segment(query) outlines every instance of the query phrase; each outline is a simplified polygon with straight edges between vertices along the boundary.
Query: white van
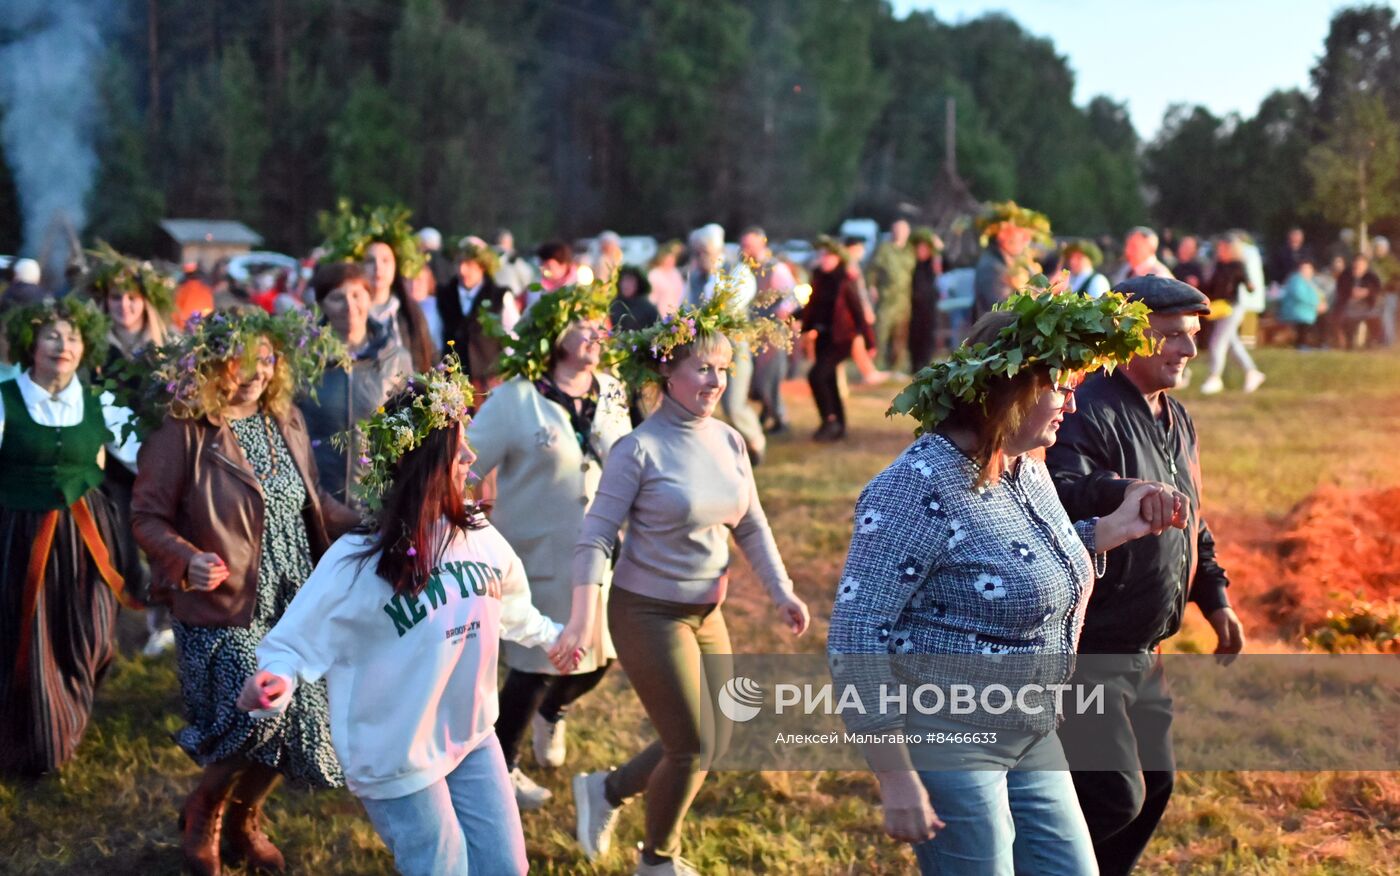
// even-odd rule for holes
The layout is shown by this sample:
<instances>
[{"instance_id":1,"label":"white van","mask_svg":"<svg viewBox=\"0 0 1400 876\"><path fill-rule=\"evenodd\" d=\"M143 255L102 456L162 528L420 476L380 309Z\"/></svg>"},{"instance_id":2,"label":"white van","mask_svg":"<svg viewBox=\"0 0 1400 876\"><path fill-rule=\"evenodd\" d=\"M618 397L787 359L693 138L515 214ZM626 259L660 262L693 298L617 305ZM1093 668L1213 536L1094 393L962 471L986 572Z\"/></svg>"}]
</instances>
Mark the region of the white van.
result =
<instances>
[{"instance_id":1,"label":"white van","mask_svg":"<svg viewBox=\"0 0 1400 876\"><path fill-rule=\"evenodd\" d=\"M838 234L839 239L843 240L848 237L859 237L865 240L865 259L866 263L873 255L879 241L879 225L874 219L866 218L851 218L843 221L840 226Z\"/></svg>"}]
</instances>

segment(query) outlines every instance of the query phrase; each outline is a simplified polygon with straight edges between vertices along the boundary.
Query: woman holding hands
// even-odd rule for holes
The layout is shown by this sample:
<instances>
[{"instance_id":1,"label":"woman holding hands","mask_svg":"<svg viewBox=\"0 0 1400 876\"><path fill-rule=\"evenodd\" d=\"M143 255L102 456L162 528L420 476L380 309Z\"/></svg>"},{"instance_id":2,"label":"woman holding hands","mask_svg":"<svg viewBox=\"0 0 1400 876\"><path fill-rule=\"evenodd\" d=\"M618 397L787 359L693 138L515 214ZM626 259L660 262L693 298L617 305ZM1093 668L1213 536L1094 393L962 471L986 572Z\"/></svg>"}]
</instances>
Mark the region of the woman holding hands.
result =
<instances>
[{"instance_id":1,"label":"woman holding hands","mask_svg":"<svg viewBox=\"0 0 1400 876\"><path fill-rule=\"evenodd\" d=\"M374 522L335 543L257 650L257 671L248 677L238 704L258 716L285 713L299 691L323 678L329 685L331 735L350 786L394 856L398 871L409 876L523 875L528 867L519 813L496 733L496 666L500 638L531 648L554 645L560 626L534 608L521 559L467 498L467 478L475 457L466 439L473 390L451 354L434 372L415 376L358 430L368 460L362 495L374 512ZM556 648L549 652L557 671L568 672L578 660L575 651Z\"/></svg>"},{"instance_id":2,"label":"woman holding hands","mask_svg":"<svg viewBox=\"0 0 1400 876\"><path fill-rule=\"evenodd\" d=\"M483 478L496 472L498 490L490 519L521 556L536 608L552 617L568 618L572 603L570 565L584 517L596 493L602 470L615 443L631 430L626 390L617 379L601 371L611 284L597 282L587 286L567 286L541 298L514 327L514 336L508 339L498 319L488 324L509 350L500 359L500 374L506 381L492 391L467 430L476 459L475 472ZM570 674L560 674L541 649L505 642L504 659L509 669L500 696L500 716L495 725L521 809L536 809L553 795L520 770L519 750L528 728L532 731L534 760L541 767L562 767L566 757L566 716L571 706L598 685L616 655L604 615L611 569L605 567L593 633L580 664Z\"/></svg>"},{"instance_id":3,"label":"woman holding hands","mask_svg":"<svg viewBox=\"0 0 1400 876\"><path fill-rule=\"evenodd\" d=\"M726 749L730 728L712 707L732 651L721 607L728 582L728 540L731 532L768 591L782 623L798 636L809 626L808 606L793 591L758 497L743 438L711 415L725 388L735 339L762 346L776 337L790 343L787 325L771 320L749 321L733 307L733 288L725 280L702 308L683 307L676 315L650 328L620 335L614 343L627 357L620 366L627 382L659 389L660 405L639 427L614 445L578 542L573 561L573 613L561 639L567 649L592 641L601 586L624 522L629 528L613 576L606 617L623 666L660 739L616 770L577 775L573 781L577 818L577 837L590 860L608 852L618 807L644 791L648 810L639 874L695 874L694 866L680 857L680 827L713 759Z\"/></svg>"},{"instance_id":4,"label":"woman holding hands","mask_svg":"<svg viewBox=\"0 0 1400 876\"><path fill-rule=\"evenodd\" d=\"M895 399L890 412L909 414L919 420L919 437L863 490L855 508L855 531L832 613L828 646L836 681L877 690L881 684L961 683L1042 686L1069 681L1095 569L1106 551L1131 539L1186 523L1179 495L1163 484L1141 483L1129 489L1121 506L1108 517L1070 522L1042 459L1064 417L1075 412L1074 391L1083 373L1119 363L1148 349L1146 309L1110 292L1096 301L1035 286L979 320L964 345L948 359L925 369ZM1097 873L1094 853L1057 735L1054 705L1034 699L1003 714L917 715L908 719L912 732L981 735L975 743L907 748L896 744L866 750L880 782L887 833L915 845L921 873L998 874L1028 872L1071 875ZM903 730L904 715L845 716L852 731Z\"/></svg>"}]
</instances>

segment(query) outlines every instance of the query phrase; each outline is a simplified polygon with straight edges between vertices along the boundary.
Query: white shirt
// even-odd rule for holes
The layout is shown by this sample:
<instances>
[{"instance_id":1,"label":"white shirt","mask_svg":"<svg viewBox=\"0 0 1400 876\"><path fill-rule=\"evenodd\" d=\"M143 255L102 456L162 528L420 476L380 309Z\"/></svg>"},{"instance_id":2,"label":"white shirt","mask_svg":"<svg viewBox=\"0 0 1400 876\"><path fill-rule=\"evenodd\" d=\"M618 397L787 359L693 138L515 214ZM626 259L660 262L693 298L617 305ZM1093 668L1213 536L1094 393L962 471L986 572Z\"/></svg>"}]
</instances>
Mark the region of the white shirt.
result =
<instances>
[{"instance_id":1,"label":"white shirt","mask_svg":"<svg viewBox=\"0 0 1400 876\"><path fill-rule=\"evenodd\" d=\"M1086 278L1092 277L1082 291L1088 298L1097 299L1110 290L1109 280L1102 274L1090 267L1090 270L1079 274L1071 274L1069 278L1069 290L1079 291Z\"/></svg>"},{"instance_id":2,"label":"white shirt","mask_svg":"<svg viewBox=\"0 0 1400 876\"><path fill-rule=\"evenodd\" d=\"M73 427L83 421L85 392L83 384L75 377L55 396L33 382L27 370L14 377L29 416L39 425L50 427ZM133 434L125 443L119 443L121 428L132 416L130 409L114 405L115 397L109 392L102 392L101 398L104 420L113 440L106 445L112 454L132 471L136 471L136 456L141 444ZM2 444L5 430L5 408L0 404L0 444Z\"/></svg>"},{"instance_id":3,"label":"white shirt","mask_svg":"<svg viewBox=\"0 0 1400 876\"><path fill-rule=\"evenodd\" d=\"M332 741L352 794L383 800L416 793L449 773L492 732L498 714L497 669L499 643L502 638L530 647L552 645L562 627L536 610L521 561L502 535L490 525L455 537L432 570L427 587L417 596L395 595L391 586L374 572L375 558L360 563L353 555L369 544L365 534L346 535L331 546L278 622L257 648L258 666L288 681L287 690L268 710L251 713L259 718L285 709L297 684L327 679Z\"/></svg>"},{"instance_id":4,"label":"white shirt","mask_svg":"<svg viewBox=\"0 0 1400 876\"><path fill-rule=\"evenodd\" d=\"M501 309L499 315L502 326L506 332L511 332L521 316L519 308L516 302L517 297L514 293L507 290L502 297ZM457 287L463 315L468 315L484 284L478 284L470 289L466 289L460 282Z\"/></svg>"}]
</instances>

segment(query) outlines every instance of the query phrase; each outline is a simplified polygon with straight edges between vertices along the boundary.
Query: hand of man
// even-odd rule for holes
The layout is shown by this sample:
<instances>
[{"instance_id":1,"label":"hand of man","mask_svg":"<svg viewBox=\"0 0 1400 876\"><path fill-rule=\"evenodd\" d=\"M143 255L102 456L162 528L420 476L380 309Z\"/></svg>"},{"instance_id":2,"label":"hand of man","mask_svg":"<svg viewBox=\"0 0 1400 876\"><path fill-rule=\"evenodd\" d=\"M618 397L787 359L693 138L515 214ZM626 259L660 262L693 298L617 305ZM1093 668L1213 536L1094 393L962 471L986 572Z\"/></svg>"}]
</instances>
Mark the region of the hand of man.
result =
<instances>
[{"instance_id":1,"label":"hand of man","mask_svg":"<svg viewBox=\"0 0 1400 876\"><path fill-rule=\"evenodd\" d=\"M1225 606L1214 611L1207 617L1217 636L1217 645L1213 653L1221 656L1221 663L1228 666L1243 649L1246 642L1242 624L1238 616L1231 607Z\"/></svg>"}]
</instances>

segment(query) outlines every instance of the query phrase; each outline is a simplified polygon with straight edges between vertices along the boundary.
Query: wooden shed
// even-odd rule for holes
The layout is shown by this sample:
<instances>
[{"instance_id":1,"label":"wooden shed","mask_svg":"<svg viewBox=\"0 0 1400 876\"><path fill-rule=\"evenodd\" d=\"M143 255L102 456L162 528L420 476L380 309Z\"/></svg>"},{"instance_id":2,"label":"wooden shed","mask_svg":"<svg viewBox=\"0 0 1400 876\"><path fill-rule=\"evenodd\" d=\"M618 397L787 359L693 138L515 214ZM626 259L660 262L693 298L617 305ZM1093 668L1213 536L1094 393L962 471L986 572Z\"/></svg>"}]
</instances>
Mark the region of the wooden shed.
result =
<instances>
[{"instance_id":1,"label":"wooden shed","mask_svg":"<svg viewBox=\"0 0 1400 876\"><path fill-rule=\"evenodd\" d=\"M179 265L194 261L204 270L210 269L221 259L248 252L262 243L264 238L242 223L231 220L207 219L164 219L159 225L173 244L170 254Z\"/></svg>"}]
</instances>

